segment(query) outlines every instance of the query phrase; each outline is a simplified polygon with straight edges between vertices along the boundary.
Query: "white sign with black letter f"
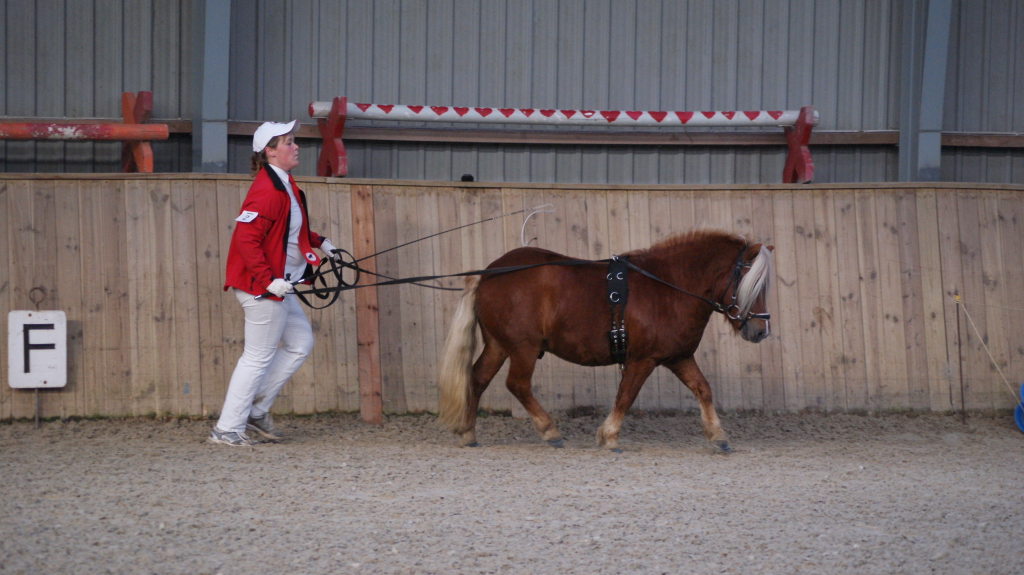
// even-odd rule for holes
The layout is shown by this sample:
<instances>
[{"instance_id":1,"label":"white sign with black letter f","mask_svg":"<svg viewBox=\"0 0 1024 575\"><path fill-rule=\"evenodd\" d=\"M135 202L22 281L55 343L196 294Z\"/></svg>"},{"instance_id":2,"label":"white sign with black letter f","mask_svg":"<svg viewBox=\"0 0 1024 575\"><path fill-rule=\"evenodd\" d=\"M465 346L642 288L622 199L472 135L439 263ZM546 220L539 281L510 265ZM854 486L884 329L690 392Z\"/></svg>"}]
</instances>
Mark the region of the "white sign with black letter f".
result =
<instances>
[{"instance_id":1,"label":"white sign with black letter f","mask_svg":"<svg viewBox=\"0 0 1024 575\"><path fill-rule=\"evenodd\" d=\"M65 312L57 310L39 311L16 310L9 313L8 320L8 358L9 374L8 381L11 388L21 389L40 388L61 388L67 384L67 325Z\"/></svg>"}]
</instances>

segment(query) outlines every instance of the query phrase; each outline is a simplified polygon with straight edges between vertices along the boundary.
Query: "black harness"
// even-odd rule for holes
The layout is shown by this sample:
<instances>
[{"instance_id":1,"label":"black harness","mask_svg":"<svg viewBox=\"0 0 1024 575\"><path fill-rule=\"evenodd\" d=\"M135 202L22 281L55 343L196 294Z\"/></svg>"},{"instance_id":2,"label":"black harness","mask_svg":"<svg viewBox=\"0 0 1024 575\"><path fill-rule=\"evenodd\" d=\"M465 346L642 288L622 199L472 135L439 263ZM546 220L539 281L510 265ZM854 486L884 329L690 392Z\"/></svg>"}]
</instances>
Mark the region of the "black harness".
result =
<instances>
[{"instance_id":1,"label":"black harness","mask_svg":"<svg viewBox=\"0 0 1024 575\"><path fill-rule=\"evenodd\" d=\"M770 313L750 313L742 314L737 302L737 293L742 275L741 269L752 265L743 263L742 259L748 247L745 245L737 255L730 279L723 296L732 288L732 303L726 305L693 293L665 281L631 263L625 258L613 255L608 264L608 272L606 278L606 290L611 313L611 329L608 333L611 359L621 366L625 363L628 347L628 343L624 317L628 294L627 270L631 270L671 288L701 300L710 305L714 312L722 313L731 320L741 321L740 330L751 319L761 319L767 322L770 318Z\"/></svg>"},{"instance_id":2,"label":"black harness","mask_svg":"<svg viewBox=\"0 0 1024 575\"><path fill-rule=\"evenodd\" d=\"M626 260L614 255L608 266L608 272L606 278L607 296L611 311L611 329L608 333L611 357L614 362L621 365L625 363L628 344L624 318L628 294L627 271L629 265Z\"/></svg>"}]
</instances>

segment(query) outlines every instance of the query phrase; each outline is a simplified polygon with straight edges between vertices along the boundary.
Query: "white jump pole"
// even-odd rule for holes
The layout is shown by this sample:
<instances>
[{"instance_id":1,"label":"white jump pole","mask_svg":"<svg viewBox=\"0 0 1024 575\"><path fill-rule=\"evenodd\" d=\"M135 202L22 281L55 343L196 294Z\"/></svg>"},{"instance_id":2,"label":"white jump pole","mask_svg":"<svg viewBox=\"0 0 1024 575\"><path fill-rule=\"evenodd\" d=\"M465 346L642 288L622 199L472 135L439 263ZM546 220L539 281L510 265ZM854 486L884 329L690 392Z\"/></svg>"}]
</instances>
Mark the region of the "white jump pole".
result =
<instances>
[{"instance_id":1,"label":"white jump pole","mask_svg":"<svg viewBox=\"0 0 1024 575\"><path fill-rule=\"evenodd\" d=\"M507 124L638 127L719 127L792 126L796 124L800 114L800 110L770 111L630 111L498 108L347 103L345 113L347 120L378 120L432 122L455 122ZM312 102L309 107L311 118L328 118L333 102ZM814 112L814 126L818 121L818 113Z\"/></svg>"},{"instance_id":2,"label":"white jump pole","mask_svg":"<svg viewBox=\"0 0 1024 575\"><path fill-rule=\"evenodd\" d=\"M639 127L784 127L790 151L783 177L783 182L806 183L813 179L813 166L807 146L812 127L818 124L819 115L810 105L799 110L759 111L672 111L588 110L472 107L350 103L342 96L330 102L310 102L309 116L317 119L324 144L318 164L318 174L324 176L344 176L347 171L347 160L341 138L345 122L351 120L533 125Z\"/></svg>"}]
</instances>

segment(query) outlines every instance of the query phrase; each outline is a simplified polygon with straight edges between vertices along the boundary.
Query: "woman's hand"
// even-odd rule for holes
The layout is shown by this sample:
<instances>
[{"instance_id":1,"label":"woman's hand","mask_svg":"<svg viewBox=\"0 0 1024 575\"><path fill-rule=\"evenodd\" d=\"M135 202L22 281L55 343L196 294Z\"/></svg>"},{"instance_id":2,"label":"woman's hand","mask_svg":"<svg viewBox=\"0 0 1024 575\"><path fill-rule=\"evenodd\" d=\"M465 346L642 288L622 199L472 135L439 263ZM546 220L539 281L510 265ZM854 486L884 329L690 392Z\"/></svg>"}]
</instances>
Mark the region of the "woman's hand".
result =
<instances>
[{"instance_id":1,"label":"woman's hand","mask_svg":"<svg viewBox=\"0 0 1024 575\"><path fill-rule=\"evenodd\" d=\"M278 278L273 280L269 286L267 286L266 290L278 297L284 297L286 294L294 291L294 286L289 282L283 279Z\"/></svg>"},{"instance_id":2,"label":"woman's hand","mask_svg":"<svg viewBox=\"0 0 1024 575\"><path fill-rule=\"evenodd\" d=\"M326 255L336 262L341 261L342 255L334 250L337 250L329 240L325 238L321 243L320 250Z\"/></svg>"}]
</instances>

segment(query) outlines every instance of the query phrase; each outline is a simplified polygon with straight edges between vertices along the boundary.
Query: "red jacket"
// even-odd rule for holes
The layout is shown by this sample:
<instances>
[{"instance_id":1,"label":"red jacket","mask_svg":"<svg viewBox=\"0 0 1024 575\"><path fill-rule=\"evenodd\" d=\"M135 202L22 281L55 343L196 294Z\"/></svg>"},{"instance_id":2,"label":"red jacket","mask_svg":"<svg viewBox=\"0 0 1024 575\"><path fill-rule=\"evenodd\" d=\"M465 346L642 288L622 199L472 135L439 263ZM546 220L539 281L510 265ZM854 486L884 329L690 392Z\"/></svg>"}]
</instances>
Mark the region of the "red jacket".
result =
<instances>
[{"instance_id":1,"label":"red jacket","mask_svg":"<svg viewBox=\"0 0 1024 575\"><path fill-rule=\"evenodd\" d=\"M257 174L242 205L231 240L227 260L224 290L234 287L252 295L261 295L275 278L283 278L287 254L287 246L291 209L290 198L284 185L270 165L265 165ZM294 180L289 176L292 189L295 193L304 216L298 239L299 249L307 261L306 276L320 260L311 248L319 248L325 238L309 231L308 214L304 192L298 188ZM275 295L270 298L280 300Z\"/></svg>"}]
</instances>

